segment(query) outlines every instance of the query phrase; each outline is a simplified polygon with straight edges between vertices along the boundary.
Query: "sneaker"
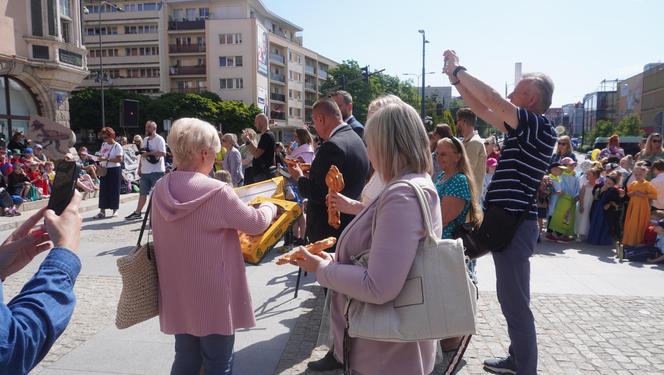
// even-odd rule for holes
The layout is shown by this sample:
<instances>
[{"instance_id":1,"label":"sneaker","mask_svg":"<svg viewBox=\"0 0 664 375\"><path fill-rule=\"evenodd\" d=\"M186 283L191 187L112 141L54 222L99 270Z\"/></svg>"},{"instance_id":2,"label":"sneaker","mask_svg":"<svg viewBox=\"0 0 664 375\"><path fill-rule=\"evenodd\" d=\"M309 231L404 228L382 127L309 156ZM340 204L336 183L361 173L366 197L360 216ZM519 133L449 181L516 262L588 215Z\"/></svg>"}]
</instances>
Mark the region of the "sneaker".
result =
<instances>
[{"instance_id":1,"label":"sneaker","mask_svg":"<svg viewBox=\"0 0 664 375\"><path fill-rule=\"evenodd\" d=\"M316 361L308 362L307 364L307 368L312 371L319 372L335 370L341 369L343 368L343 364L337 361L333 354L332 349L321 359Z\"/></svg>"},{"instance_id":2,"label":"sneaker","mask_svg":"<svg viewBox=\"0 0 664 375\"><path fill-rule=\"evenodd\" d=\"M137 220L142 218L142 214L140 213L134 212L124 218L127 220Z\"/></svg>"},{"instance_id":3,"label":"sneaker","mask_svg":"<svg viewBox=\"0 0 664 375\"><path fill-rule=\"evenodd\" d=\"M483 362L484 368L493 372L497 374L516 374L515 366L511 357L499 357L497 358L488 359Z\"/></svg>"}]
</instances>

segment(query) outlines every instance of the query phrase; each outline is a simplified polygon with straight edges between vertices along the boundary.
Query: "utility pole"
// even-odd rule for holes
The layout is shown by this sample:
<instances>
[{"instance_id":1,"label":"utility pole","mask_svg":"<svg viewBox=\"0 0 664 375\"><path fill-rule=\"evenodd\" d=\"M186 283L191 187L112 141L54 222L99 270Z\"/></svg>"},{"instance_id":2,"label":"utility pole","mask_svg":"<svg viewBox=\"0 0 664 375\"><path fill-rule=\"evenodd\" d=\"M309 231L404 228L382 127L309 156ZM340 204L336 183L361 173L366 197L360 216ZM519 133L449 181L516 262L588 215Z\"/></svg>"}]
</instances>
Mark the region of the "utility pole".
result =
<instances>
[{"instance_id":1,"label":"utility pole","mask_svg":"<svg viewBox=\"0 0 664 375\"><path fill-rule=\"evenodd\" d=\"M422 76L421 99L421 117L424 122L426 116L425 107L425 75L426 77L425 70L425 47L427 42L425 35L425 30L418 30L418 32L422 34Z\"/></svg>"}]
</instances>

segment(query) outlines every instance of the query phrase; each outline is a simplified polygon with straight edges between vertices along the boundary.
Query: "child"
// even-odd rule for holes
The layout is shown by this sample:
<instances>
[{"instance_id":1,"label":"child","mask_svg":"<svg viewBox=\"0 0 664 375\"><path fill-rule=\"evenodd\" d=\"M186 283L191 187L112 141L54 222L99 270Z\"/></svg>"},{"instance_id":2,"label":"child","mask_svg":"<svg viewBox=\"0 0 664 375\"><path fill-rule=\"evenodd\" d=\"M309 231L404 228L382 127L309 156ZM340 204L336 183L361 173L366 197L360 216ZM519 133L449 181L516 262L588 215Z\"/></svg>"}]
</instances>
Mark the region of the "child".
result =
<instances>
[{"instance_id":1,"label":"child","mask_svg":"<svg viewBox=\"0 0 664 375\"><path fill-rule=\"evenodd\" d=\"M561 165L565 168L560 176L561 184L561 189L562 195L560 195L549 227L559 234L558 239L561 241L571 241L575 236L575 225L576 203L580 189L578 179L575 172L576 162L571 157L566 157L561 160Z\"/></svg>"},{"instance_id":2,"label":"child","mask_svg":"<svg viewBox=\"0 0 664 375\"><path fill-rule=\"evenodd\" d=\"M601 174L601 170L596 168L588 169L582 179L582 183L577 206L576 228L576 232L581 239L585 239L588 233L591 207L593 202L593 189Z\"/></svg>"},{"instance_id":3,"label":"child","mask_svg":"<svg viewBox=\"0 0 664 375\"><path fill-rule=\"evenodd\" d=\"M553 183L549 175L544 175L542 179L538 188L537 195L537 201L538 223L539 230L538 235L538 243L541 242L541 232L544 228L544 219L547 218L549 202L549 198L553 190Z\"/></svg>"},{"instance_id":4,"label":"child","mask_svg":"<svg viewBox=\"0 0 664 375\"><path fill-rule=\"evenodd\" d=\"M628 207L625 216L625 223L623 239L624 246L638 246L643 240L645 231L648 225L650 217L650 200L658 198L656 189L650 182L645 180L647 168L640 165L634 168L633 174L636 181L632 182L628 187L627 194L630 198Z\"/></svg>"},{"instance_id":5,"label":"child","mask_svg":"<svg viewBox=\"0 0 664 375\"><path fill-rule=\"evenodd\" d=\"M611 245L613 241L620 239L618 221L621 204L621 193L618 188L620 181L620 174L613 172L606 176L603 183L597 183L593 189L593 194L594 200L592 204L590 216L590 225L587 237L587 243L594 245Z\"/></svg>"},{"instance_id":6,"label":"child","mask_svg":"<svg viewBox=\"0 0 664 375\"><path fill-rule=\"evenodd\" d=\"M50 189L49 190L52 188L55 176L54 164L52 161L49 161L45 162L45 169L44 176L42 177L48 181Z\"/></svg>"},{"instance_id":7,"label":"child","mask_svg":"<svg viewBox=\"0 0 664 375\"><path fill-rule=\"evenodd\" d=\"M624 258L625 258L631 261L645 261L649 263L658 263L664 261L664 219L659 219L657 223L654 227L654 230L657 234L656 241L654 246L628 246L624 247Z\"/></svg>"},{"instance_id":8,"label":"child","mask_svg":"<svg viewBox=\"0 0 664 375\"><path fill-rule=\"evenodd\" d=\"M39 164L33 162L29 164L29 168L26 174L27 174L29 178L32 185L36 188L40 190L42 196L49 196L49 183L44 177L41 171L40 172Z\"/></svg>"},{"instance_id":9,"label":"child","mask_svg":"<svg viewBox=\"0 0 664 375\"><path fill-rule=\"evenodd\" d=\"M562 166L559 162L555 162L550 165L550 172L549 177L551 181L551 192L549 196L548 208L547 217L548 215L547 225L548 229L547 231L548 233L546 237L548 240L555 241L559 240L559 237L553 233L553 228L551 228L551 224L557 203L559 199L562 195L561 184L561 176L563 172L566 168Z\"/></svg>"}]
</instances>

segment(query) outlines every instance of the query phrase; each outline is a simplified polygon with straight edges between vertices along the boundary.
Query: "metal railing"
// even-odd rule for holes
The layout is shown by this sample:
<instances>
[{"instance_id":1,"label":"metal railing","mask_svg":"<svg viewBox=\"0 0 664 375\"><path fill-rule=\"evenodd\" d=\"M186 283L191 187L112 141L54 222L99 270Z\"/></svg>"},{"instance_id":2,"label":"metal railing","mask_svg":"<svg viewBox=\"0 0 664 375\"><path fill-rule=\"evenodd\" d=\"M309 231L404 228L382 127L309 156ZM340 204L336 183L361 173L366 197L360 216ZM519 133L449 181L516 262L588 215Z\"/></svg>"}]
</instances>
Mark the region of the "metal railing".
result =
<instances>
[{"instance_id":1,"label":"metal railing","mask_svg":"<svg viewBox=\"0 0 664 375\"><path fill-rule=\"evenodd\" d=\"M286 97L285 94L273 93L272 94L271 92L270 97L272 100L276 100L284 102L286 101Z\"/></svg>"},{"instance_id":2,"label":"metal railing","mask_svg":"<svg viewBox=\"0 0 664 375\"><path fill-rule=\"evenodd\" d=\"M169 53L191 53L206 52L206 46L203 44L170 44L169 47Z\"/></svg>"},{"instance_id":3,"label":"metal railing","mask_svg":"<svg viewBox=\"0 0 664 375\"><path fill-rule=\"evenodd\" d=\"M202 75L206 74L206 66L183 66L175 67L177 66L174 66L170 67L170 74L173 75Z\"/></svg>"},{"instance_id":4,"label":"metal railing","mask_svg":"<svg viewBox=\"0 0 664 375\"><path fill-rule=\"evenodd\" d=\"M283 65L285 65L285 61L284 56L278 55L273 53L270 55L271 61L279 63Z\"/></svg>"},{"instance_id":5,"label":"metal railing","mask_svg":"<svg viewBox=\"0 0 664 375\"><path fill-rule=\"evenodd\" d=\"M272 73L270 73L270 78L277 81L284 82L285 84L285 79L284 75L280 74Z\"/></svg>"},{"instance_id":6,"label":"metal railing","mask_svg":"<svg viewBox=\"0 0 664 375\"><path fill-rule=\"evenodd\" d=\"M168 31L183 30L205 30L205 20L191 20L193 21L185 20L181 21L168 21Z\"/></svg>"}]
</instances>

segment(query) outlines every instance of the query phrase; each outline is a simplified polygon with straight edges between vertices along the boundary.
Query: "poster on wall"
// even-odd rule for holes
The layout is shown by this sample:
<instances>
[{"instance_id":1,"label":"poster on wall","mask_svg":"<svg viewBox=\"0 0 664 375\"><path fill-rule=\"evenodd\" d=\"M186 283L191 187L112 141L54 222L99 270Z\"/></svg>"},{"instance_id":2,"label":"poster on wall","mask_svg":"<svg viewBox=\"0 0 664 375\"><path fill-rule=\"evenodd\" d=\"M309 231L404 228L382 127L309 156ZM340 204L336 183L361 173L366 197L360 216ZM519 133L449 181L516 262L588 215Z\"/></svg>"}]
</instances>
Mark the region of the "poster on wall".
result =
<instances>
[{"instance_id":1,"label":"poster on wall","mask_svg":"<svg viewBox=\"0 0 664 375\"><path fill-rule=\"evenodd\" d=\"M264 112L262 113L267 113L267 109L266 92L265 88L261 87L258 87L257 104L257 106Z\"/></svg>"},{"instance_id":2,"label":"poster on wall","mask_svg":"<svg viewBox=\"0 0 664 375\"><path fill-rule=\"evenodd\" d=\"M261 25L257 22L257 72L266 76L268 75L268 39L267 30Z\"/></svg>"}]
</instances>

